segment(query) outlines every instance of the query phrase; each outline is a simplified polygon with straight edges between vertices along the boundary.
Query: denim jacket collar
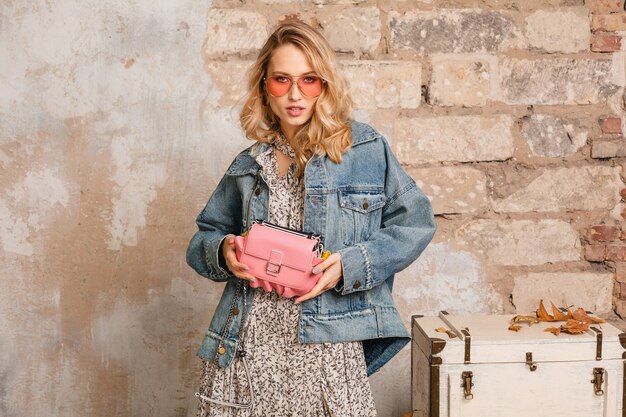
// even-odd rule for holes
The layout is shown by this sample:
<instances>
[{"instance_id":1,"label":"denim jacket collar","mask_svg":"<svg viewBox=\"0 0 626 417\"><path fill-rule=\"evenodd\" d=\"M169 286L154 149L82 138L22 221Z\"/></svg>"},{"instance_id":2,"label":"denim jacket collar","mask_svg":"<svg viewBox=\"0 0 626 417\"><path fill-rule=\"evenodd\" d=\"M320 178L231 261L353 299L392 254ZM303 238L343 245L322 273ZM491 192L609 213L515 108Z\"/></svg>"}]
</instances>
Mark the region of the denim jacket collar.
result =
<instances>
[{"instance_id":1,"label":"denim jacket collar","mask_svg":"<svg viewBox=\"0 0 626 417\"><path fill-rule=\"evenodd\" d=\"M233 176L237 176L257 173L261 168L255 160L255 156L265 151L270 144L266 142L257 142L249 147L243 152L238 155L233 163L226 172L227 175ZM375 139L379 136L379 133L365 124L352 122L352 148Z\"/></svg>"}]
</instances>

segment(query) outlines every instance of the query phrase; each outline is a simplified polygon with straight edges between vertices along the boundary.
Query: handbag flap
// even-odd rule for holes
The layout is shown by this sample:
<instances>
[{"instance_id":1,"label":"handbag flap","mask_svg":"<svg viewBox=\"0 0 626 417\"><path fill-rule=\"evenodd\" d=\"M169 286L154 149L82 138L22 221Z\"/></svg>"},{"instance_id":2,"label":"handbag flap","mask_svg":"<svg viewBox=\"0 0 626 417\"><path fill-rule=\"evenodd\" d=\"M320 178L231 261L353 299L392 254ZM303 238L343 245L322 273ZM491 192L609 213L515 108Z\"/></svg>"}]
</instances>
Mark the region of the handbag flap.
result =
<instances>
[{"instance_id":1,"label":"handbag flap","mask_svg":"<svg viewBox=\"0 0 626 417\"><path fill-rule=\"evenodd\" d=\"M316 244L316 240L303 237L290 233L255 224L251 228L245 242L244 253L254 257L269 261L270 257L274 261L281 258L276 254L282 254L282 265L286 266L290 268L305 272L311 268L312 255Z\"/></svg>"}]
</instances>

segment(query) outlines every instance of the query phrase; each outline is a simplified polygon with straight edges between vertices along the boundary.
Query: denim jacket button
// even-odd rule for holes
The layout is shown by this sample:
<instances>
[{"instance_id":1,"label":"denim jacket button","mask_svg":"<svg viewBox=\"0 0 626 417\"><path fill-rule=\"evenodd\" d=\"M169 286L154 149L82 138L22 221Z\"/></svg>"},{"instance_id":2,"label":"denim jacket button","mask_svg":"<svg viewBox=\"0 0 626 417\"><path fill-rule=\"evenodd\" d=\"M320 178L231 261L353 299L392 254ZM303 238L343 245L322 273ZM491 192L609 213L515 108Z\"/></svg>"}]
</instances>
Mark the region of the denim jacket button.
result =
<instances>
[{"instance_id":1,"label":"denim jacket button","mask_svg":"<svg viewBox=\"0 0 626 417\"><path fill-rule=\"evenodd\" d=\"M254 192L256 196L257 194L257 196L259 195L261 191L260 188L256 188Z\"/></svg>"},{"instance_id":2,"label":"denim jacket button","mask_svg":"<svg viewBox=\"0 0 626 417\"><path fill-rule=\"evenodd\" d=\"M218 353L221 355L223 355L226 351L227 350L223 347L221 347L218 349Z\"/></svg>"},{"instance_id":3,"label":"denim jacket button","mask_svg":"<svg viewBox=\"0 0 626 417\"><path fill-rule=\"evenodd\" d=\"M232 314L234 315L238 315L239 314L239 310L237 308L233 308L232 310Z\"/></svg>"},{"instance_id":4,"label":"denim jacket button","mask_svg":"<svg viewBox=\"0 0 626 417\"><path fill-rule=\"evenodd\" d=\"M356 289L360 288L361 284L360 281L357 280L353 285L353 288Z\"/></svg>"},{"instance_id":5,"label":"denim jacket button","mask_svg":"<svg viewBox=\"0 0 626 417\"><path fill-rule=\"evenodd\" d=\"M364 201L363 206L364 209L367 210L369 206L368 202L366 201Z\"/></svg>"}]
</instances>

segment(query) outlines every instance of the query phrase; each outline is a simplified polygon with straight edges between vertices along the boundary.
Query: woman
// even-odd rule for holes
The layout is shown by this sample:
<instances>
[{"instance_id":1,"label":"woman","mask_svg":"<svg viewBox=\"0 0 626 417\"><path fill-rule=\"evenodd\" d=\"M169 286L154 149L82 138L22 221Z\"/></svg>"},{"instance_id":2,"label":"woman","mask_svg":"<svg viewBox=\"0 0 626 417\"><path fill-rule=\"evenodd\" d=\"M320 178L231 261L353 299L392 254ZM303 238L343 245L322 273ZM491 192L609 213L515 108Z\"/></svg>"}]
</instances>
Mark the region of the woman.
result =
<instances>
[{"instance_id":1,"label":"woman","mask_svg":"<svg viewBox=\"0 0 626 417\"><path fill-rule=\"evenodd\" d=\"M257 142L236 157L196 220L199 230L188 245L187 263L201 275L227 284L198 354L204 360L199 415L220 416L318 416L363 417L377 415L367 377L380 368L411 339L391 299L394 274L414 261L433 238L435 226L431 204L393 155L386 140L370 126L349 120L352 104L345 82L337 72L334 51L319 33L302 22L290 21L280 24L266 42L249 73L249 94L240 118L247 137ZM248 282L255 279L235 257L234 238L259 218L282 226L321 234L330 255L317 268L323 274L311 292L292 299L249 287Z\"/></svg>"}]
</instances>

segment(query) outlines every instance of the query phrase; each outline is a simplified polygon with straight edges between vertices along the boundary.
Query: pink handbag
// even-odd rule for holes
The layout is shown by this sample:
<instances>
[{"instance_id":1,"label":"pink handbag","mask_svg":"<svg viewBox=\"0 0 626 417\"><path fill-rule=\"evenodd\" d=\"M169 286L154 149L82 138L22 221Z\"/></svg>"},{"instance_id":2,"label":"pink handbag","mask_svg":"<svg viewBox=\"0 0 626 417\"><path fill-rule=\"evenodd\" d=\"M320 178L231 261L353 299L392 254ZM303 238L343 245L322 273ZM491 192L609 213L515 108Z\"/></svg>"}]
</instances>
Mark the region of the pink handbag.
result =
<instances>
[{"instance_id":1,"label":"pink handbag","mask_svg":"<svg viewBox=\"0 0 626 417\"><path fill-rule=\"evenodd\" d=\"M321 257L324 248L319 235L294 230L275 225L262 220L255 220L246 235L235 237L236 256L239 261L248 266L248 272L256 278L254 283L249 283L252 288L261 288L268 292L275 290L279 294L287 298L307 294L315 285L323 273L313 274L312 269L324 260Z\"/></svg>"}]
</instances>

